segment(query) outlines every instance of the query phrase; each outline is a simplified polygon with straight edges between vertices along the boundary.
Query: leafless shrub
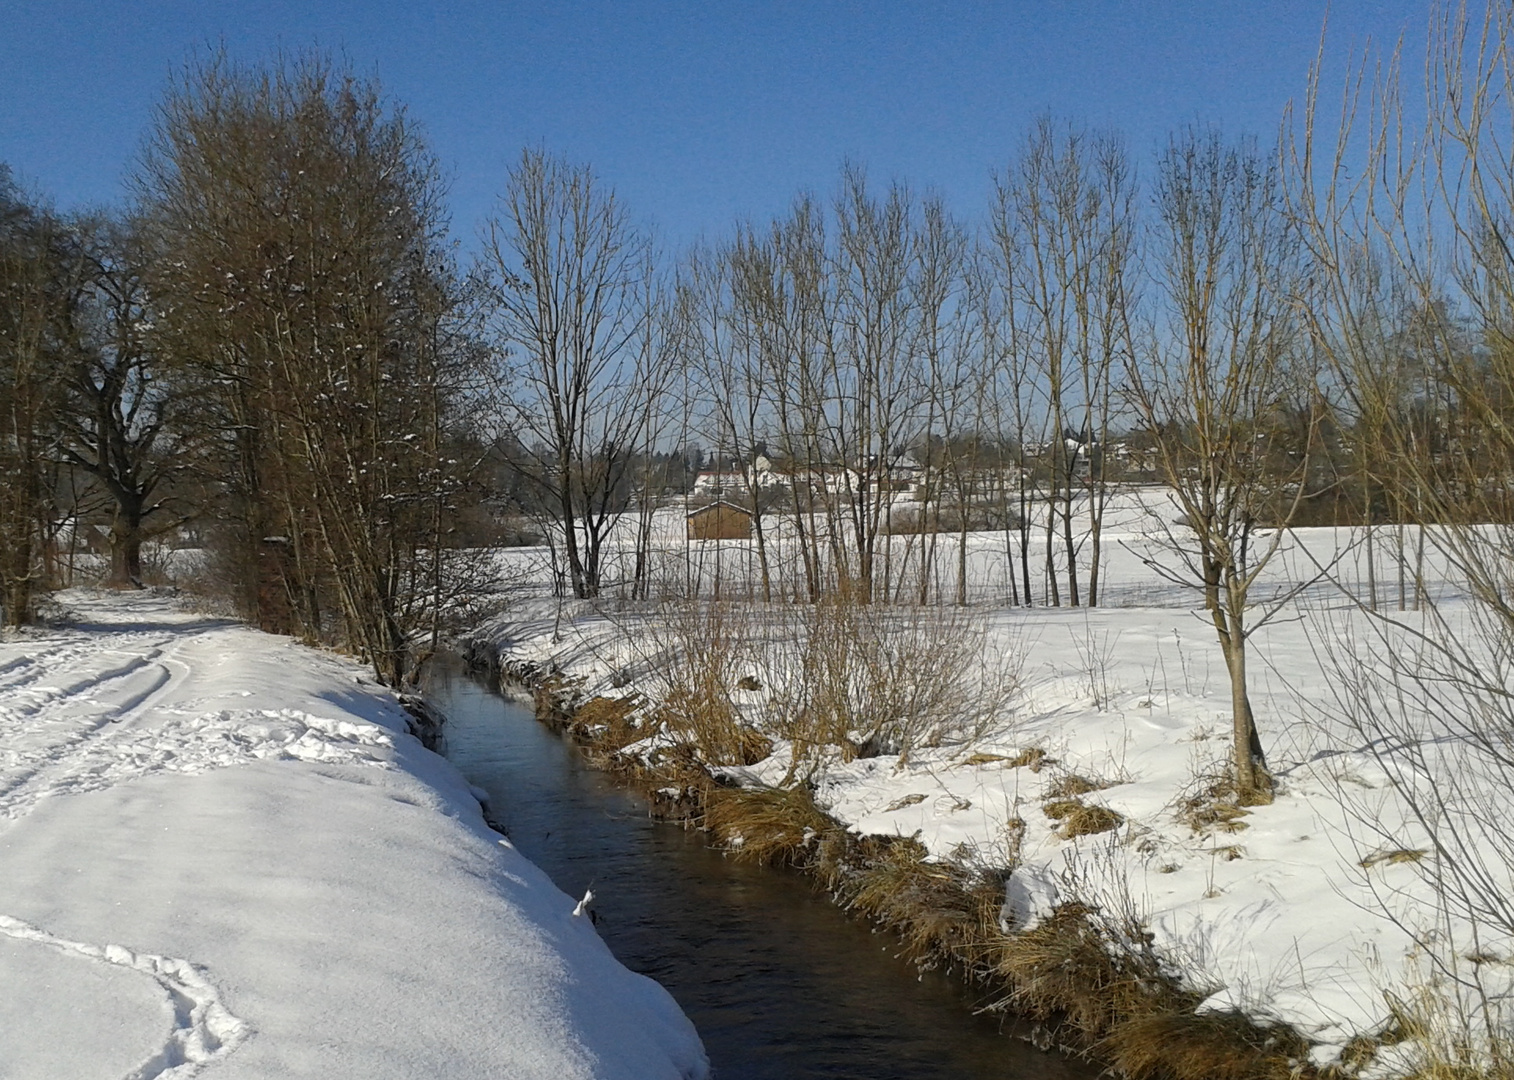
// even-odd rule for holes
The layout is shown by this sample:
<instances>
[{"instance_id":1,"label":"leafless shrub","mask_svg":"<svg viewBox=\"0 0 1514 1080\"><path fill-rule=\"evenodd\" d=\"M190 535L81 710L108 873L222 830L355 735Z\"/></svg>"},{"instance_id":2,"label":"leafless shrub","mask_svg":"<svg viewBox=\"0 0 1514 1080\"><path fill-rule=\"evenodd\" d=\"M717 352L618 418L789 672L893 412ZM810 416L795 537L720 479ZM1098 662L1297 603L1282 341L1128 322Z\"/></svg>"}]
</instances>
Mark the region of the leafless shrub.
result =
<instances>
[{"instance_id":1,"label":"leafless shrub","mask_svg":"<svg viewBox=\"0 0 1514 1080\"><path fill-rule=\"evenodd\" d=\"M656 647L652 678L656 686L654 716L658 725L696 748L708 763L719 765L753 764L771 753L772 743L749 724L731 694L752 680L755 616L751 607L695 599L669 601L645 630Z\"/></svg>"},{"instance_id":2,"label":"leafless shrub","mask_svg":"<svg viewBox=\"0 0 1514 1080\"><path fill-rule=\"evenodd\" d=\"M802 624L772 646L773 727L793 743L796 769L802 758L823 747L839 747L845 759L891 753L905 755L917 748L979 737L1006 719L1020 686L1015 658L996 655L981 624L961 609L865 605L843 600L825 600L803 610Z\"/></svg>"}]
</instances>

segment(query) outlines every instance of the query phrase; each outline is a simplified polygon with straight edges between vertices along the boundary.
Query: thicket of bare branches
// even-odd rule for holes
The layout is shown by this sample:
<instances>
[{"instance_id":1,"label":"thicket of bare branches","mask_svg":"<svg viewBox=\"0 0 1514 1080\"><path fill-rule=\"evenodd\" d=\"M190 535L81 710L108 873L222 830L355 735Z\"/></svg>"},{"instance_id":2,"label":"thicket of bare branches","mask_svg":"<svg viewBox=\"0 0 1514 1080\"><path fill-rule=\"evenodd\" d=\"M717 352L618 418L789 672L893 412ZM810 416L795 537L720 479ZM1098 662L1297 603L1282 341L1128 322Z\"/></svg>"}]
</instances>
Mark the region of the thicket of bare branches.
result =
<instances>
[{"instance_id":1,"label":"thicket of bare branches","mask_svg":"<svg viewBox=\"0 0 1514 1080\"><path fill-rule=\"evenodd\" d=\"M19 626L33 618L35 599L47 589L46 544L57 516L52 472L56 450L56 421L63 411L67 373L76 354L71 320L83 285L82 262L65 226L53 213L27 200L12 182L9 170L0 167L0 612L4 625Z\"/></svg>"},{"instance_id":2,"label":"thicket of bare branches","mask_svg":"<svg viewBox=\"0 0 1514 1080\"><path fill-rule=\"evenodd\" d=\"M637 465L651 451L659 435L663 393L676 371L667 354L657 272L650 243L632 224L626 207L590 167L572 164L538 150L526 150L510 173L498 217L489 224L484 260L493 289L492 327L503 369L499 388L506 458L536 496L533 503L561 551L573 597L598 597L604 583L605 548L611 531L630 506Z\"/></svg>"},{"instance_id":3,"label":"thicket of bare branches","mask_svg":"<svg viewBox=\"0 0 1514 1080\"><path fill-rule=\"evenodd\" d=\"M170 379L207 430L201 467L222 494L218 551L242 612L267 628L343 643L371 661L380 677L397 685L409 672L414 634L437 616L442 593L442 536L457 481L448 464L448 425L466 374L450 333L458 292L442 241L444 222L436 165L400 110L386 102L377 86L312 55L252 69L217 54L187 69L171 86L159 112L141 176L143 220L152 245L149 284Z\"/></svg>"},{"instance_id":4,"label":"thicket of bare branches","mask_svg":"<svg viewBox=\"0 0 1514 1080\"><path fill-rule=\"evenodd\" d=\"M1291 206L1307 237L1319 295L1309 309L1311 328L1372 467L1360 469L1362 488L1380 493L1395 519L1417 524L1411 544L1398 546L1399 609L1418 608L1412 616L1379 608L1375 580L1362 606L1377 615L1364 633L1320 642L1336 676L1338 712L1374 755L1404 808L1404 821L1354 806L1369 841L1408 831L1429 849L1417 864L1436 899L1435 910L1406 914L1402 905L1384 904L1423 945L1424 999L1404 1005L1423 1071L1507 1076L1514 1067L1508 1010L1481 965L1514 937L1514 857L1507 831L1514 772L1510 746L1509 642L1514 639L1514 518L1510 388L1514 381L1514 251L1509 242L1514 203L1514 156L1506 138L1514 108L1514 8L1492 3L1472 16L1465 7L1441 9L1432 21L1422 124L1411 122L1397 53L1353 71L1335 105L1317 69L1290 153ZM1450 569L1449 591L1430 591L1421 575L1427 548ZM1367 542L1378 528L1367 515Z\"/></svg>"}]
</instances>

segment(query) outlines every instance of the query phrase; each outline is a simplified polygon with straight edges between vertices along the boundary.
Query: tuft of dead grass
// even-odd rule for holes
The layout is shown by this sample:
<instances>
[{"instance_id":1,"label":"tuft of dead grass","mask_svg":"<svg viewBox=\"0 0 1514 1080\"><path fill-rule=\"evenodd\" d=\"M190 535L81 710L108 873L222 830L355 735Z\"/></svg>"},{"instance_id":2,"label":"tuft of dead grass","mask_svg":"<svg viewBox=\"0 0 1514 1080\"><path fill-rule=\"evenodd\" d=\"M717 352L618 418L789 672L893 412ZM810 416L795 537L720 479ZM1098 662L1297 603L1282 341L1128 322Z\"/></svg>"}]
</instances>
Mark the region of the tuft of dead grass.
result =
<instances>
[{"instance_id":1,"label":"tuft of dead grass","mask_svg":"<svg viewBox=\"0 0 1514 1080\"><path fill-rule=\"evenodd\" d=\"M640 704L640 699L634 695L624 698L597 696L585 701L574 710L568 729L570 736L579 742L591 742L598 747L610 750L618 750L641 737L631 718Z\"/></svg>"},{"instance_id":2,"label":"tuft of dead grass","mask_svg":"<svg viewBox=\"0 0 1514 1080\"><path fill-rule=\"evenodd\" d=\"M1038 773L1044 768L1055 763L1055 759L1050 758L1044 749L1039 747L1028 747L1006 761L1006 768L1028 767L1033 773Z\"/></svg>"},{"instance_id":3,"label":"tuft of dead grass","mask_svg":"<svg viewBox=\"0 0 1514 1080\"><path fill-rule=\"evenodd\" d=\"M1048 817L1061 823L1059 834L1065 839L1111 831L1123 824L1125 818L1117 812L1106 807L1086 804L1077 799L1055 799L1043 805L1043 811Z\"/></svg>"},{"instance_id":4,"label":"tuft of dead grass","mask_svg":"<svg viewBox=\"0 0 1514 1080\"><path fill-rule=\"evenodd\" d=\"M778 863L801 866L822 837L839 829L838 825L816 806L808 789L801 784L790 788L712 788L707 795L704 810L703 825L728 847L738 859L767 864Z\"/></svg>"},{"instance_id":5,"label":"tuft of dead grass","mask_svg":"<svg viewBox=\"0 0 1514 1080\"><path fill-rule=\"evenodd\" d=\"M1425 849L1402 849L1383 850L1373 853L1361 859L1359 865L1364 868L1369 868L1380 864L1397 865L1419 863L1429 852Z\"/></svg>"},{"instance_id":6,"label":"tuft of dead grass","mask_svg":"<svg viewBox=\"0 0 1514 1080\"><path fill-rule=\"evenodd\" d=\"M956 862L931 860L923 844L911 837L866 837L857 844L854 872L838 887L838 898L848 907L899 933L905 955L924 968L972 954L982 928L994 921L1003 902L1004 871L972 870Z\"/></svg>"},{"instance_id":7,"label":"tuft of dead grass","mask_svg":"<svg viewBox=\"0 0 1514 1080\"><path fill-rule=\"evenodd\" d=\"M1069 799L1106 788L1109 784L1092 780L1075 773L1067 773L1056 780L1047 789L1048 797L1054 799Z\"/></svg>"},{"instance_id":8,"label":"tuft of dead grass","mask_svg":"<svg viewBox=\"0 0 1514 1080\"><path fill-rule=\"evenodd\" d=\"M1119 1017L1149 1008L1149 998L1163 982L1155 959L1134 951L1112 948L1110 938L1090 918L1094 910L1076 902L1063 905L1033 928L1020 934L999 934L991 947L992 970L1007 982L1010 991L998 1006L1039 1019L1059 1019L1084 1036L1096 1036L1110 1029Z\"/></svg>"},{"instance_id":9,"label":"tuft of dead grass","mask_svg":"<svg viewBox=\"0 0 1514 1080\"><path fill-rule=\"evenodd\" d=\"M1259 1027L1242 1014L1231 1012L1196 1013L1190 1008L1137 1013L1113 1025L1098 1047L1119 1073L1133 1080L1291 1080L1299 1075L1299 1063L1307 1059L1308 1043L1293 1030L1282 1027Z\"/></svg>"},{"instance_id":10,"label":"tuft of dead grass","mask_svg":"<svg viewBox=\"0 0 1514 1080\"><path fill-rule=\"evenodd\" d=\"M1246 794L1238 791L1229 773L1218 776L1198 777L1195 785L1177 800L1176 809L1177 817L1195 833L1200 835L1218 832L1233 834L1248 828L1250 824L1244 820L1251 813L1247 807L1270 804L1273 798L1271 791Z\"/></svg>"}]
</instances>

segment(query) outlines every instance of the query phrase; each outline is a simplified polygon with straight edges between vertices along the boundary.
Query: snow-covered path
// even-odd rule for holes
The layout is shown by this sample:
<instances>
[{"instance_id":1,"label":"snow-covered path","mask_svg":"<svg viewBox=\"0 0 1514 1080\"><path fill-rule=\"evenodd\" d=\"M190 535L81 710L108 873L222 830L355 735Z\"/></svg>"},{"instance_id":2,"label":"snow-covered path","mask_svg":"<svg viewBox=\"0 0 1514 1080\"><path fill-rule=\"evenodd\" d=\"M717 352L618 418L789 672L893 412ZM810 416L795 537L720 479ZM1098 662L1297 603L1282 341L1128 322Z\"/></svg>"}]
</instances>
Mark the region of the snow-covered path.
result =
<instances>
[{"instance_id":1,"label":"snow-covered path","mask_svg":"<svg viewBox=\"0 0 1514 1080\"><path fill-rule=\"evenodd\" d=\"M486 826L460 775L406 734L403 712L353 664L223 621L184 614L154 597L71 594L64 599L80 616L71 627L0 642L0 1078L296 1077L698 1077L706 1070L693 1027L660 986L619 966L571 900Z\"/></svg>"}]
</instances>

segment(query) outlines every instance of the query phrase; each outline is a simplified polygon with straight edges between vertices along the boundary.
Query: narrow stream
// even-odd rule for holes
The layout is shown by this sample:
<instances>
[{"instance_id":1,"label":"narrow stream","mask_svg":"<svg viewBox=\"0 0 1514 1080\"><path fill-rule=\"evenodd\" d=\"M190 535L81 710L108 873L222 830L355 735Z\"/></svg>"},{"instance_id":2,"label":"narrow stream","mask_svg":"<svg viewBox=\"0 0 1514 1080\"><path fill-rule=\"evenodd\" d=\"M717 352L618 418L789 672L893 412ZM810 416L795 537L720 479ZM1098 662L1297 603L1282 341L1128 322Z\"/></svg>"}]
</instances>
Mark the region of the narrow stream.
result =
<instances>
[{"instance_id":1,"label":"narrow stream","mask_svg":"<svg viewBox=\"0 0 1514 1080\"><path fill-rule=\"evenodd\" d=\"M489 792L492 811L520 850L573 897L593 888L599 932L622 963L661 982L690 1016L704 1040L718 1080L805 1080L809 1078L984 1080L1088 1080L1097 1070L1035 1049L1001 1030L999 1018L973 1014L973 992L951 977L930 972L918 978L912 966L896 958L897 942L842 913L798 874L739 864L709 847L699 833L649 819L644 800L583 763L572 746L535 721L529 710L496 694L454 662L435 666L426 692L448 717L445 752L474 785Z\"/></svg>"}]
</instances>

